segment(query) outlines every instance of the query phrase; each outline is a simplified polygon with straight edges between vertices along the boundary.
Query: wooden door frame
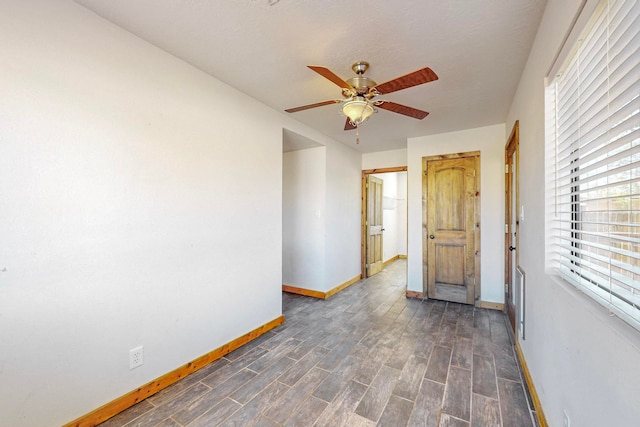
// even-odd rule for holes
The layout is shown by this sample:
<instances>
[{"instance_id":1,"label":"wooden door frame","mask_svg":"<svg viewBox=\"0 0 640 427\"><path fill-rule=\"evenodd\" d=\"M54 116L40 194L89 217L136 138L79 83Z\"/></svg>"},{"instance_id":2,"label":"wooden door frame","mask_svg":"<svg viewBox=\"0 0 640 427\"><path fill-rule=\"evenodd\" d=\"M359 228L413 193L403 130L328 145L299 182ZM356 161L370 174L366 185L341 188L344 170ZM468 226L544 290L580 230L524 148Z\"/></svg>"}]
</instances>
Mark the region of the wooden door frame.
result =
<instances>
[{"instance_id":1,"label":"wooden door frame","mask_svg":"<svg viewBox=\"0 0 640 427\"><path fill-rule=\"evenodd\" d=\"M407 166L397 166L399 167L381 168L362 170L361 187L361 262L361 274L362 278L368 278L366 268L366 249L367 251L366 242L366 222L368 205L366 183L366 179L367 175L383 173L404 172L408 170Z\"/></svg>"},{"instance_id":2,"label":"wooden door frame","mask_svg":"<svg viewBox=\"0 0 640 427\"><path fill-rule=\"evenodd\" d=\"M505 305L505 312L508 312L510 302L508 298L513 295L514 277L511 277L513 270L519 266L519 222L517 209L520 205L519 194L519 121L516 119L509 137L505 145L505 232L504 251L505 287L504 291ZM512 210L513 202L512 198L513 190L513 168L509 168L510 160L512 157L515 164L515 199L516 213ZM508 248L513 245L516 249L515 258L515 265L510 268L511 252ZM517 313L514 312L513 325L509 317L509 324L511 324L514 334L516 333ZM515 215L515 242L512 241L513 232L512 228L512 215ZM513 309L517 310L517 306Z\"/></svg>"},{"instance_id":3,"label":"wooden door frame","mask_svg":"<svg viewBox=\"0 0 640 427\"><path fill-rule=\"evenodd\" d=\"M481 294L481 276L480 272L481 264L480 238L481 232L480 222L481 216L480 190L481 178L480 157L481 151L471 151L473 152L455 153L422 157L422 249L423 257L422 261L423 277L423 295L426 300L428 293L428 272L427 268L428 254L428 231L427 226L428 222L427 213L427 163L430 161L455 159L468 157L472 157L476 159L476 179L475 181L476 189L474 220L475 225L474 236L475 253L474 274L474 280L475 306L481 306L480 296Z\"/></svg>"}]
</instances>

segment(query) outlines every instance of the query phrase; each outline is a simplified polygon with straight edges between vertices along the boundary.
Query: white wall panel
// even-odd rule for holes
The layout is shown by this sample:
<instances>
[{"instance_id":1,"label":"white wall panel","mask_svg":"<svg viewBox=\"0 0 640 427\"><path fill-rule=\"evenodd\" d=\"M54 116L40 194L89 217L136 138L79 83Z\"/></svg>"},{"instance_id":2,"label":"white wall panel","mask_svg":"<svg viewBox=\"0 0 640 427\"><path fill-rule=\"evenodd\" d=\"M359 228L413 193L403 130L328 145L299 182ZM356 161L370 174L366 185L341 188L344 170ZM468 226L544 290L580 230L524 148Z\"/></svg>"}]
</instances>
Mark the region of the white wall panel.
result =
<instances>
[{"instance_id":1,"label":"white wall panel","mask_svg":"<svg viewBox=\"0 0 640 427\"><path fill-rule=\"evenodd\" d=\"M94 409L281 315L282 115L107 22L71 1L5 1L0 6L0 236L0 425L15 426L60 425ZM144 365L131 371L128 365L128 349L144 345Z\"/></svg>"},{"instance_id":2,"label":"white wall panel","mask_svg":"<svg viewBox=\"0 0 640 427\"><path fill-rule=\"evenodd\" d=\"M326 184L326 147L313 148L284 153L283 172L283 284L306 289L320 290L325 288L325 266Z\"/></svg>"}]
</instances>

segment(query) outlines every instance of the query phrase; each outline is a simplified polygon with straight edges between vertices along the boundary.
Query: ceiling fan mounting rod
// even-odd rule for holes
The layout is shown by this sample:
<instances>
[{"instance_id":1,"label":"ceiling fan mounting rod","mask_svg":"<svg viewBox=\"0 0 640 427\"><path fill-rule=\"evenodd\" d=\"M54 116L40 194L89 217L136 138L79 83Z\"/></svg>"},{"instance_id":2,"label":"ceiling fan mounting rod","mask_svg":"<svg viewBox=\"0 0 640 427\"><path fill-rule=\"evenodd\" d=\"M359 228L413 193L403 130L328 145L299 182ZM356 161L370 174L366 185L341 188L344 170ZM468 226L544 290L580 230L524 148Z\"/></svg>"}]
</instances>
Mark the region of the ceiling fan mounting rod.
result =
<instances>
[{"instance_id":1,"label":"ceiling fan mounting rod","mask_svg":"<svg viewBox=\"0 0 640 427\"><path fill-rule=\"evenodd\" d=\"M359 61L352 64L352 70L358 75L362 75L366 72L369 67L369 63L365 61Z\"/></svg>"}]
</instances>

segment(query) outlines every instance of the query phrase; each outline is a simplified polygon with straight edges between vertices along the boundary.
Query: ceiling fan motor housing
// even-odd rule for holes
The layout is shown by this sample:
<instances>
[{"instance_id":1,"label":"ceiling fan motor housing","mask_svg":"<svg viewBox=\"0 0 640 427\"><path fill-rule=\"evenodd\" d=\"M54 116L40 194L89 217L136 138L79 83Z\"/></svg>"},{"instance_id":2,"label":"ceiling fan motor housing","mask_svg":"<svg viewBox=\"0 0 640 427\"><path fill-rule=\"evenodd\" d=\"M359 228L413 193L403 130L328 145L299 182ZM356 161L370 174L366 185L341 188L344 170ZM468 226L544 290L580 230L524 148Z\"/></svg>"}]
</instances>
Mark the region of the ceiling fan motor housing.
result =
<instances>
[{"instance_id":1,"label":"ceiling fan motor housing","mask_svg":"<svg viewBox=\"0 0 640 427\"><path fill-rule=\"evenodd\" d=\"M360 75L349 79L346 82L355 89L357 95L369 95L369 90L377 85L376 81L364 76Z\"/></svg>"},{"instance_id":2,"label":"ceiling fan motor housing","mask_svg":"<svg viewBox=\"0 0 640 427\"><path fill-rule=\"evenodd\" d=\"M358 75L349 79L346 82L355 89L357 95L369 95L367 98L373 96L369 94L369 90L377 85L375 81L363 75L369 69L369 63L365 61L357 61L352 66L352 70Z\"/></svg>"}]
</instances>

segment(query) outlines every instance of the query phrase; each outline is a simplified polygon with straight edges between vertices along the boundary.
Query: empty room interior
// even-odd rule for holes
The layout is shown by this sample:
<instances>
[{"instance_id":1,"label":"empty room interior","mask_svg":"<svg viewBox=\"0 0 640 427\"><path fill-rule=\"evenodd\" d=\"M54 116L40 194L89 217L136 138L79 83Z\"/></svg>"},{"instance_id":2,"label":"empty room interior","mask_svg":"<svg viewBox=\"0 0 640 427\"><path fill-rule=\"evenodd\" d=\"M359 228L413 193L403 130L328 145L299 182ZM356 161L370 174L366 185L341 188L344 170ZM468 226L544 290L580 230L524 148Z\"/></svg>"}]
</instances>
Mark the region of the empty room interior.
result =
<instances>
[{"instance_id":1,"label":"empty room interior","mask_svg":"<svg viewBox=\"0 0 640 427\"><path fill-rule=\"evenodd\" d=\"M252 425L626 427L640 424L640 0L295 1L291 0L1 0L0 13L0 427L121 425L136 426Z\"/></svg>"}]
</instances>

